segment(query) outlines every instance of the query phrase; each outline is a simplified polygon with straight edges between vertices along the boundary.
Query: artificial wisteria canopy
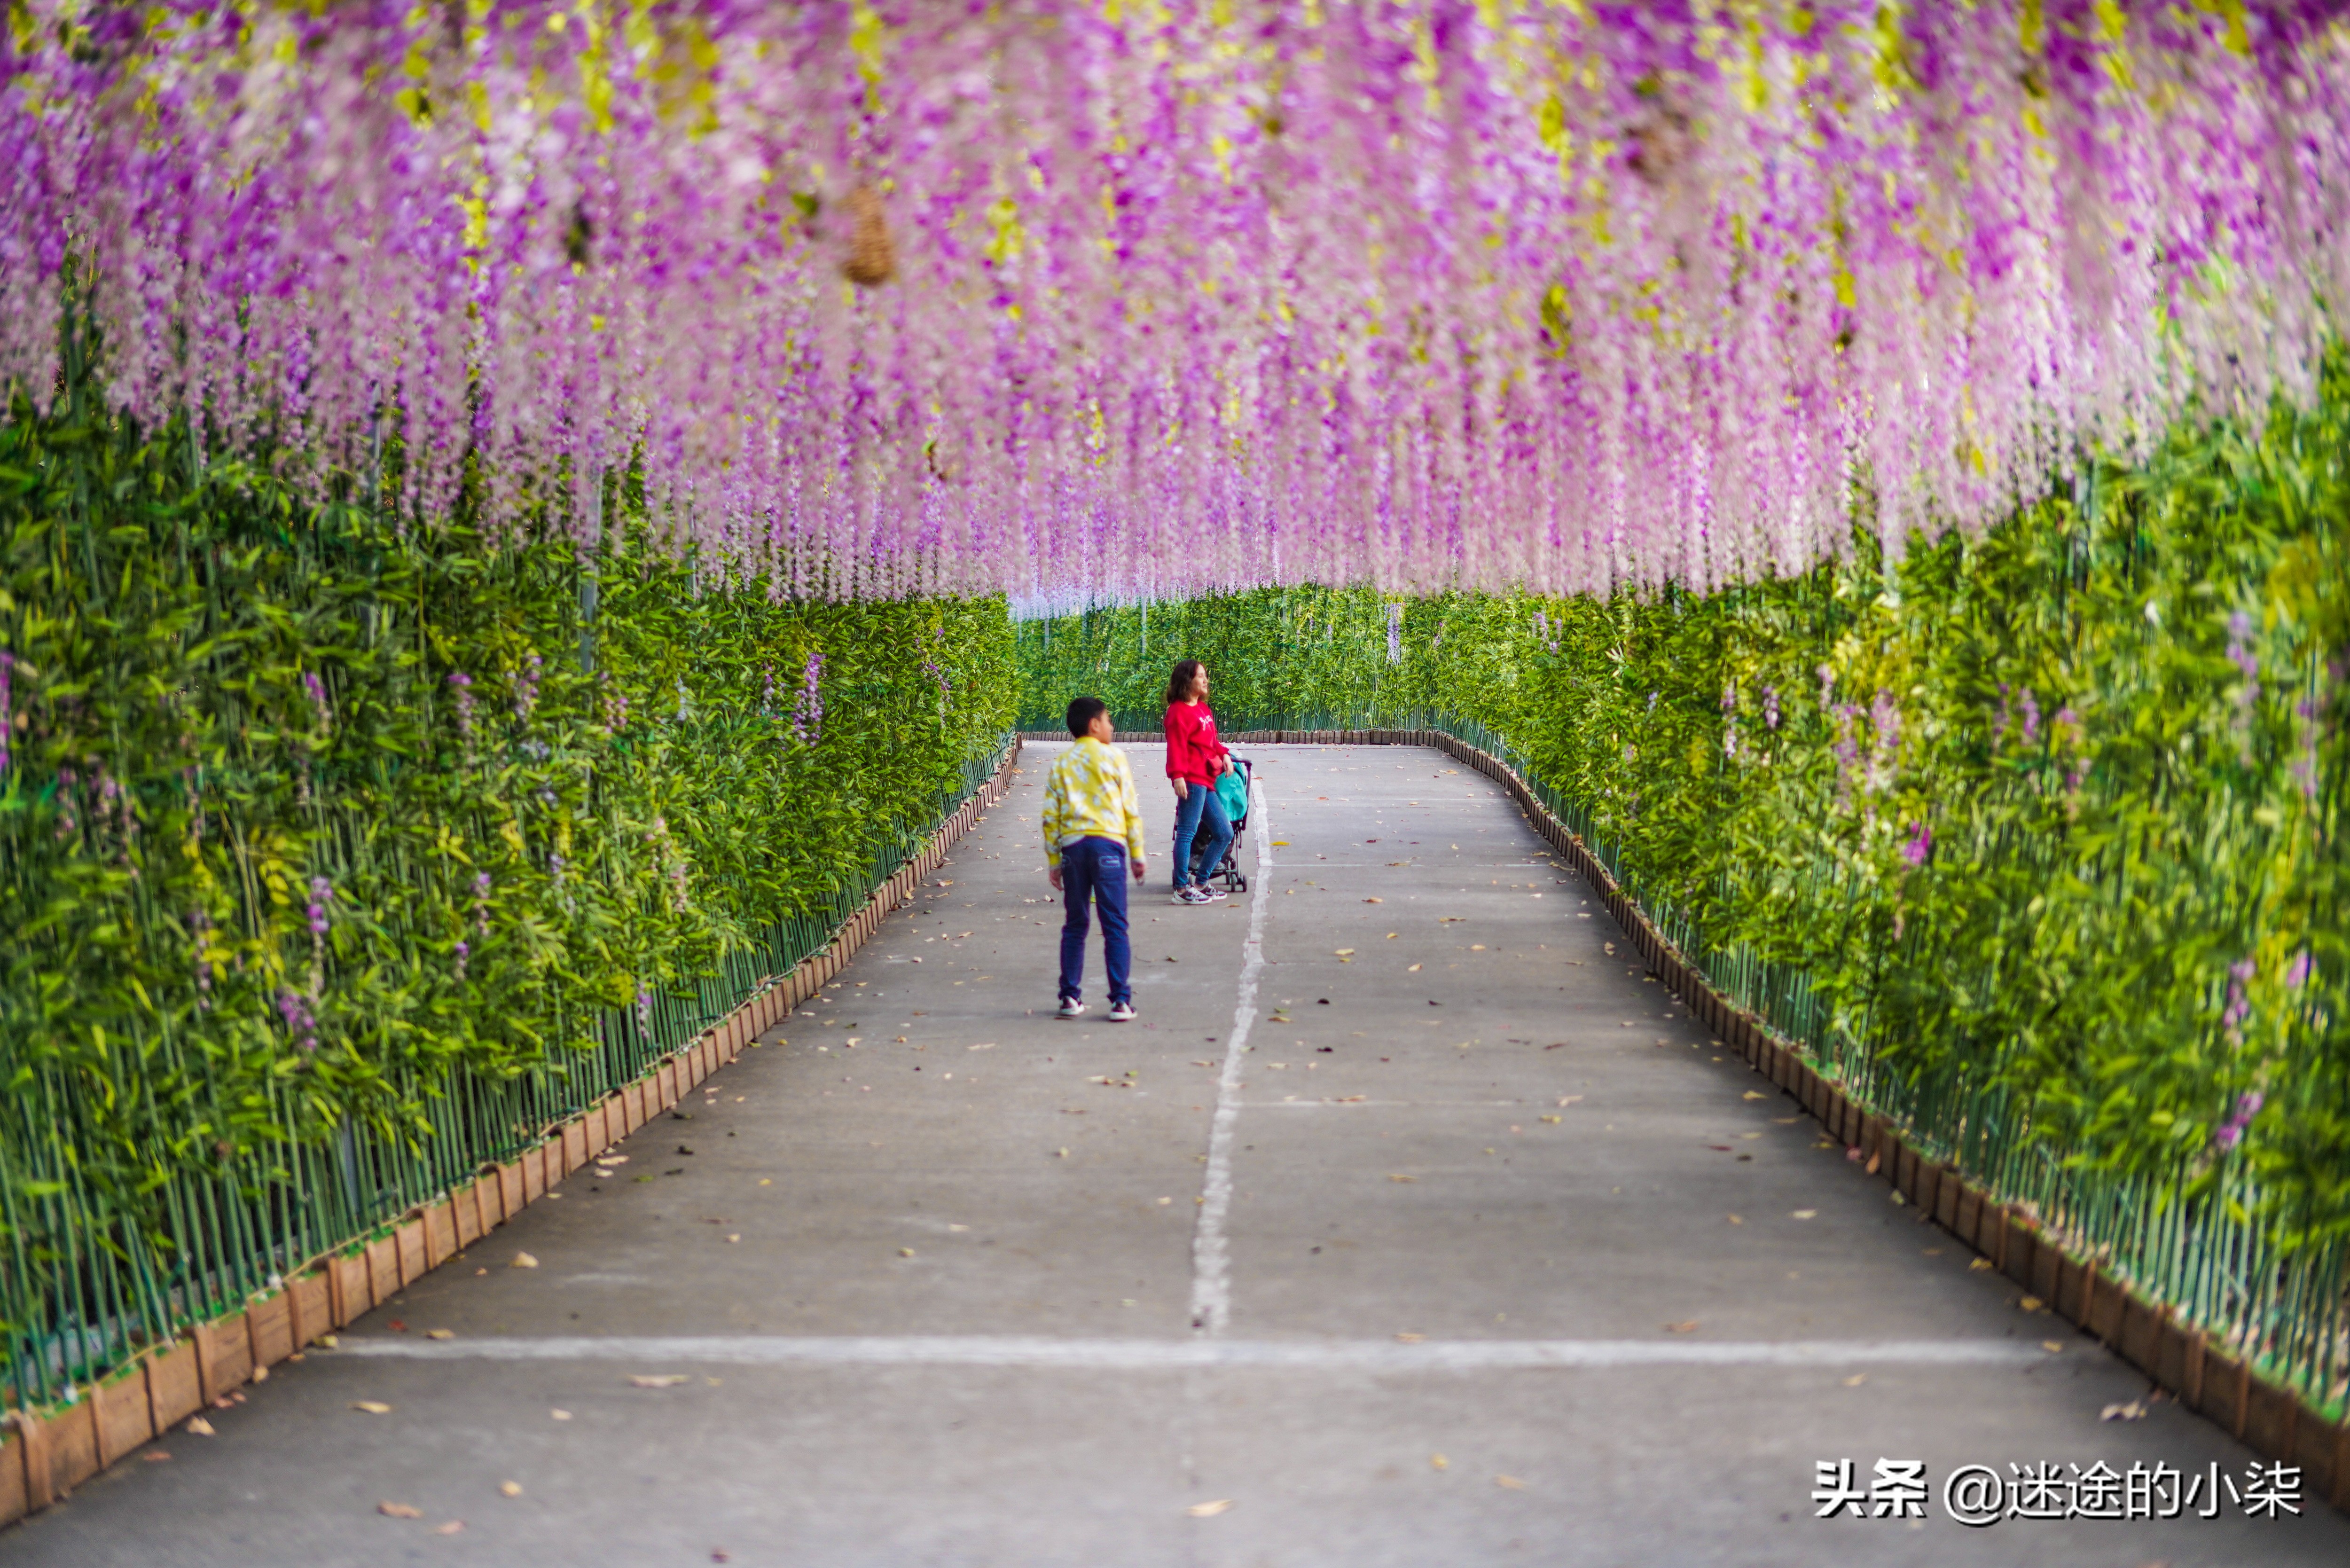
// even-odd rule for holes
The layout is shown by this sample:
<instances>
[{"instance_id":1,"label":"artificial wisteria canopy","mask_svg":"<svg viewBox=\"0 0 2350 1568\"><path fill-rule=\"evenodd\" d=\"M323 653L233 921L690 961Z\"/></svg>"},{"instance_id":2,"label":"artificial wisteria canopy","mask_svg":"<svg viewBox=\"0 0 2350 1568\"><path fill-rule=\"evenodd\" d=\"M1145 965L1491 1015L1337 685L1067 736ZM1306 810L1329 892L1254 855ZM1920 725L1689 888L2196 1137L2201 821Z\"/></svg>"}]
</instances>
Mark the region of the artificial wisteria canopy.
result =
<instances>
[{"instance_id":1,"label":"artificial wisteria canopy","mask_svg":"<svg viewBox=\"0 0 2350 1568\"><path fill-rule=\"evenodd\" d=\"M284 461L361 472L395 433L411 509L444 506L473 455L494 517L634 460L683 540L807 591L1180 592L1283 579L1589 589L1791 571L1844 545L1856 514L1887 537L1981 524L2045 484L2082 443L2142 441L2190 400L2233 410L2309 390L2332 315L2350 300L2350 43L2335 2L1781 3L975 0L830 4L484 3L130 7L16 0L0 74L0 370L39 403L57 382L67 301L88 302L114 399L142 421L199 403L212 440L262 441Z\"/></svg>"}]
</instances>

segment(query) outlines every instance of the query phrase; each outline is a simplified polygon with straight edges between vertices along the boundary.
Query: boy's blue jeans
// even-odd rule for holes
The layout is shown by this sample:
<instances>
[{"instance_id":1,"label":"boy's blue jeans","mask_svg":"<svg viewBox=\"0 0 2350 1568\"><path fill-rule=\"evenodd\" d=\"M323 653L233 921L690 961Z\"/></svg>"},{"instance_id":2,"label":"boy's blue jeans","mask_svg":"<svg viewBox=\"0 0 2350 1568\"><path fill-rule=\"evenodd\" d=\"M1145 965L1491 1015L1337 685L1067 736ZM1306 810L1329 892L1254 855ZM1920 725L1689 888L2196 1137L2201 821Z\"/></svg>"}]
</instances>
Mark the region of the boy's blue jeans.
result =
<instances>
[{"instance_id":1,"label":"boy's blue jeans","mask_svg":"<svg viewBox=\"0 0 2350 1568\"><path fill-rule=\"evenodd\" d=\"M1103 933L1109 999L1113 1005L1132 1001L1126 880L1129 867L1126 846L1117 839L1089 836L1061 848L1066 915L1061 939L1059 999L1066 1001L1082 1001L1081 984L1088 925L1088 901L1098 909Z\"/></svg>"},{"instance_id":2,"label":"boy's blue jeans","mask_svg":"<svg viewBox=\"0 0 2350 1568\"><path fill-rule=\"evenodd\" d=\"M1233 836L1233 830L1215 787L1188 782L1184 797L1177 803L1173 855L1173 887L1179 890L1190 881L1195 839L1202 831L1208 835L1208 848L1204 862L1211 870L1219 865Z\"/></svg>"}]
</instances>

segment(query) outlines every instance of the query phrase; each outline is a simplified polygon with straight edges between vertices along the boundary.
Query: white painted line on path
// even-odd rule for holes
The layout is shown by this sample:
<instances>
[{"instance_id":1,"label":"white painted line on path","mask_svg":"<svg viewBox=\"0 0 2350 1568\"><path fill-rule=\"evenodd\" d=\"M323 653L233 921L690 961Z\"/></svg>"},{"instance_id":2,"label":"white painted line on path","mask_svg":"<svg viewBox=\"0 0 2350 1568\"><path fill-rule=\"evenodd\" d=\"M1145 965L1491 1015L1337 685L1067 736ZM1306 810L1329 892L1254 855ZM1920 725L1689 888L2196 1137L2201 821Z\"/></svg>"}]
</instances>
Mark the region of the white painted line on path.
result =
<instances>
[{"instance_id":1,"label":"white painted line on path","mask_svg":"<svg viewBox=\"0 0 2350 1568\"><path fill-rule=\"evenodd\" d=\"M1232 1152L1235 1139L1243 1062L1253 1020L1257 985L1263 965L1263 938L1267 910L1268 886L1266 874L1273 863L1268 791L1256 784L1249 824L1256 845L1255 871L1251 883L1251 912L1237 988L1234 1020L1218 1083L1218 1098L1211 1122L1201 1201L1198 1210L1193 1243L1194 1276L1191 1304L1191 1323L1196 1334L1221 1335L1229 1325L1231 1304L1230 1256L1225 1229L1232 1191Z\"/></svg>"},{"instance_id":2,"label":"white painted line on path","mask_svg":"<svg viewBox=\"0 0 2350 1568\"><path fill-rule=\"evenodd\" d=\"M1513 1340L1402 1343L1389 1340L1075 1339L993 1335L816 1336L744 1335L494 1337L444 1341L345 1336L338 1351L312 1353L324 1361L346 1356L421 1361L619 1362L654 1367L666 1365L991 1366L1082 1370L1175 1370L1227 1368L1385 1373L1633 1368L1660 1366L1845 1367L1856 1366L2023 1366L2051 1358L2037 1346L2008 1339L1877 1341L1717 1342L1680 1340Z\"/></svg>"}]
</instances>

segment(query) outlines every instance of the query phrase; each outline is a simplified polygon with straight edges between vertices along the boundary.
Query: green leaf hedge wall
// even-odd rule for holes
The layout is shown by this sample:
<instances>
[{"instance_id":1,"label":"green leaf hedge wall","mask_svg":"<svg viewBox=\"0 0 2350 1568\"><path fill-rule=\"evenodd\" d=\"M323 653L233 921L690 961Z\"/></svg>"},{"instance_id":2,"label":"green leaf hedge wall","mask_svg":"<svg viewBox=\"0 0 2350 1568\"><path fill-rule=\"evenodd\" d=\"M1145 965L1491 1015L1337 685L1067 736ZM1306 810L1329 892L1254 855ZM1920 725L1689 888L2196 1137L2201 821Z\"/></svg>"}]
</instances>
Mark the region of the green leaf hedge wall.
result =
<instances>
[{"instance_id":1,"label":"green leaf hedge wall","mask_svg":"<svg viewBox=\"0 0 2350 1568\"><path fill-rule=\"evenodd\" d=\"M1889 564L1860 547L1846 564L1712 596L1567 601L1293 589L1022 623L1024 725L1045 727L1076 691L1105 695L1126 725L1155 728L1170 660L1205 659L1225 730L1437 723L1482 737L1531 775L1688 952L1859 1091L2089 1252L2240 1342L2324 1399L2342 1397L2350 1212L2350 1033L2345 1026L2343 684L2350 646L2350 376L2337 358L2315 413L2177 431L2141 464L2089 463L2066 493L1972 541L1950 537Z\"/></svg>"},{"instance_id":2,"label":"green leaf hedge wall","mask_svg":"<svg viewBox=\"0 0 2350 1568\"><path fill-rule=\"evenodd\" d=\"M47 420L19 404L0 428L0 1063L13 1110L0 1125L0 1306L12 1399L53 1397L140 1339L204 1313L529 1141L808 952L993 764L1013 714L1012 639L1003 602L792 603L767 583L704 578L647 544L641 505L624 481L609 485L612 546L587 566L570 544L485 543L463 521L405 522L349 500L307 504L255 457L203 456L186 429L142 437L68 396Z\"/></svg>"}]
</instances>

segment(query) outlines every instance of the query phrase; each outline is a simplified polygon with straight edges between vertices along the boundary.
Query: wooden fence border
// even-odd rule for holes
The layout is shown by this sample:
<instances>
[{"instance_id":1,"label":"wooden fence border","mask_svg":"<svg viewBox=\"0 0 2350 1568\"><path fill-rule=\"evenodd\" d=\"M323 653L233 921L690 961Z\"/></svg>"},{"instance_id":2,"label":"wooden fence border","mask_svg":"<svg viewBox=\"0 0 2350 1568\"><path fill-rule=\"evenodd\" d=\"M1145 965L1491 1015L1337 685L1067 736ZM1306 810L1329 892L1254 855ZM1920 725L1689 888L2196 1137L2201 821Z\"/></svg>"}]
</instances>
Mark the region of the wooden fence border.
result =
<instances>
[{"instance_id":1,"label":"wooden fence border","mask_svg":"<svg viewBox=\"0 0 2350 1568\"><path fill-rule=\"evenodd\" d=\"M55 1503L95 1474L249 1382L267 1378L269 1367L364 1314L421 1275L480 1241L606 1147L671 1106L834 977L889 912L906 904L975 821L1008 792L1023 749L1016 738L995 771L841 927L831 944L760 990L702 1034L503 1164L485 1165L474 1179L414 1210L377 1236L359 1239L304 1266L279 1290L255 1294L242 1310L154 1345L64 1407L7 1411L0 1438L0 1526Z\"/></svg>"}]
</instances>

